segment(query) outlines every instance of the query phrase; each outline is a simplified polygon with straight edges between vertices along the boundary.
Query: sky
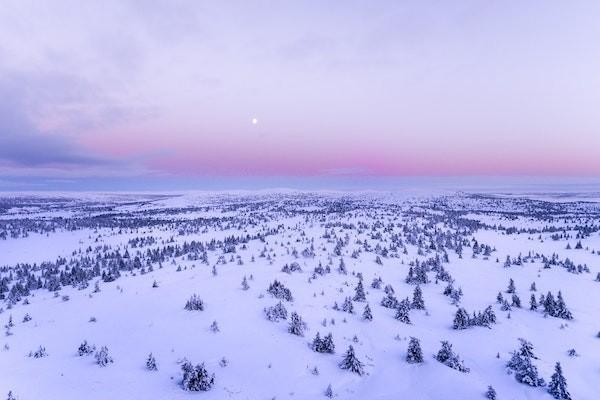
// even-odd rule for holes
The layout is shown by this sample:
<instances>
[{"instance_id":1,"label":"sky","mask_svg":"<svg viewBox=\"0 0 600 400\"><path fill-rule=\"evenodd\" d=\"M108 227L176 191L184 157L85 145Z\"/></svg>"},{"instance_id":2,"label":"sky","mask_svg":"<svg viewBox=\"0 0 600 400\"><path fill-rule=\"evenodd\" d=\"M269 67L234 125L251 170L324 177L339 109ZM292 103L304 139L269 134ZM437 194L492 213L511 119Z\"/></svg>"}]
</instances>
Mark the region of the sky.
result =
<instances>
[{"instance_id":1,"label":"sky","mask_svg":"<svg viewBox=\"0 0 600 400\"><path fill-rule=\"evenodd\" d=\"M600 1L529 0L381 1L254 1L104 0L100 2L0 0L0 190L195 188L223 186L287 186L349 182L353 185L419 177L600 177Z\"/></svg>"}]
</instances>

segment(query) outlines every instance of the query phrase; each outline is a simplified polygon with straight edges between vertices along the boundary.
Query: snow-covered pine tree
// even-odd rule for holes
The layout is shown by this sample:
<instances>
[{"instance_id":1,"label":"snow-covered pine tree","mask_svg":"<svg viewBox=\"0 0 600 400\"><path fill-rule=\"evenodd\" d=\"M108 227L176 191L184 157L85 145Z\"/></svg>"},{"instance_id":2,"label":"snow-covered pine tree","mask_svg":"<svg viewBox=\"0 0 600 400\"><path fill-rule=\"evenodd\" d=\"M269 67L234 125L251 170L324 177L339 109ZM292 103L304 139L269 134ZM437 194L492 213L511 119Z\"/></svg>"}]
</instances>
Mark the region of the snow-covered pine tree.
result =
<instances>
[{"instance_id":1,"label":"snow-covered pine tree","mask_svg":"<svg viewBox=\"0 0 600 400\"><path fill-rule=\"evenodd\" d=\"M204 304L203 302L198 295L194 294L190 298L186 303L184 309L190 311L203 311L204 309Z\"/></svg>"},{"instance_id":2,"label":"snow-covered pine tree","mask_svg":"<svg viewBox=\"0 0 600 400\"><path fill-rule=\"evenodd\" d=\"M359 375L364 375L364 366L362 362L356 357L354 349L352 345L350 345L347 350L343 359L338 366L342 369L348 370L355 373Z\"/></svg>"},{"instance_id":3,"label":"snow-covered pine tree","mask_svg":"<svg viewBox=\"0 0 600 400\"><path fill-rule=\"evenodd\" d=\"M211 389L214 384L215 377L214 374L209 374L204 365L204 363L199 364L194 367L191 363L186 361L182 366L183 377L181 383L184 390L189 391L207 391Z\"/></svg>"},{"instance_id":4,"label":"snow-covered pine tree","mask_svg":"<svg viewBox=\"0 0 600 400\"><path fill-rule=\"evenodd\" d=\"M487 390L485 393L485 397L489 400L495 400L497 399L497 395L495 390L491 385L489 386L488 386Z\"/></svg>"},{"instance_id":5,"label":"snow-covered pine tree","mask_svg":"<svg viewBox=\"0 0 600 400\"><path fill-rule=\"evenodd\" d=\"M155 371L158 369L157 366L156 360L152 353L151 352L146 360L146 369L151 371Z\"/></svg>"},{"instance_id":6,"label":"snow-covered pine tree","mask_svg":"<svg viewBox=\"0 0 600 400\"><path fill-rule=\"evenodd\" d=\"M551 380L548 386L548 391L555 399L566 400L571 400L571 396L567 389L567 384L566 380L563 375L561 366L558 361L555 365L555 373L551 376Z\"/></svg>"},{"instance_id":7,"label":"snow-covered pine tree","mask_svg":"<svg viewBox=\"0 0 600 400\"><path fill-rule=\"evenodd\" d=\"M469 368L464 366L464 361L460 360L459 355L454 353L452 349L452 345L447 341L442 341L442 347L435 356L435 359L440 362L449 367L465 373L469 372Z\"/></svg>"},{"instance_id":8,"label":"snow-covered pine tree","mask_svg":"<svg viewBox=\"0 0 600 400\"><path fill-rule=\"evenodd\" d=\"M453 325L453 329L461 330L463 329L467 329L469 326L469 316L465 309L461 307L457 311L454 318Z\"/></svg>"},{"instance_id":9,"label":"snow-covered pine tree","mask_svg":"<svg viewBox=\"0 0 600 400\"><path fill-rule=\"evenodd\" d=\"M292 312L291 316L291 320L288 328L288 332L295 335L299 336L303 336L304 335L304 331L306 328L306 324L302 319L296 312Z\"/></svg>"},{"instance_id":10,"label":"snow-covered pine tree","mask_svg":"<svg viewBox=\"0 0 600 400\"><path fill-rule=\"evenodd\" d=\"M362 318L367 321L372 321L373 319L372 313L370 308L369 304L366 304L362 315Z\"/></svg>"},{"instance_id":11,"label":"snow-covered pine tree","mask_svg":"<svg viewBox=\"0 0 600 400\"><path fill-rule=\"evenodd\" d=\"M425 309L425 305L422 294L422 291L419 285L417 285L414 290L413 295L413 299L411 305L412 308L421 310Z\"/></svg>"},{"instance_id":12,"label":"snow-covered pine tree","mask_svg":"<svg viewBox=\"0 0 600 400\"><path fill-rule=\"evenodd\" d=\"M409 343L407 351L406 361L409 363L420 363L424 362L419 340L415 337L411 337Z\"/></svg>"},{"instance_id":13,"label":"snow-covered pine tree","mask_svg":"<svg viewBox=\"0 0 600 400\"><path fill-rule=\"evenodd\" d=\"M532 293L531 295L530 302L530 310L535 311L537 311L538 305L537 306L537 301L535 296L536 295Z\"/></svg>"},{"instance_id":14,"label":"snow-covered pine tree","mask_svg":"<svg viewBox=\"0 0 600 400\"><path fill-rule=\"evenodd\" d=\"M346 297L343 304L342 305L342 311L352 314L354 313L354 307L352 301L353 300L349 297Z\"/></svg>"},{"instance_id":15,"label":"snow-covered pine tree","mask_svg":"<svg viewBox=\"0 0 600 400\"><path fill-rule=\"evenodd\" d=\"M87 340L83 340L85 341L78 347L78 351L77 352L79 356L83 356L93 354L95 351L95 346L92 346L88 344Z\"/></svg>"},{"instance_id":16,"label":"snow-covered pine tree","mask_svg":"<svg viewBox=\"0 0 600 400\"><path fill-rule=\"evenodd\" d=\"M355 294L352 300L359 302L365 302L366 300L366 296L365 294L363 285L362 280L360 280L355 288Z\"/></svg>"},{"instance_id":17,"label":"snow-covered pine tree","mask_svg":"<svg viewBox=\"0 0 600 400\"><path fill-rule=\"evenodd\" d=\"M265 314L267 319L274 322L278 322L281 319L287 319L288 312L284 305L283 305L281 301L274 306L271 306L267 308L264 309Z\"/></svg>"},{"instance_id":18,"label":"snow-covered pine tree","mask_svg":"<svg viewBox=\"0 0 600 400\"><path fill-rule=\"evenodd\" d=\"M96 364L100 366L100 367L104 367L111 363L115 362L114 361L112 357L109 354L108 348L106 346L102 346L100 350L96 352L94 356L96 360Z\"/></svg>"},{"instance_id":19,"label":"snow-covered pine tree","mask_svg":"<svg viewBox=\"0 0 600 400\"><path fill-rule=\"evenodd\" d=\"M410 303L408 299L409 298L406 298L399 302L397 307L395 316L394 318L402 322L407 324L411 324L410 315L409 317L410 307Z\"/></svg>"},{"instance_id":20,"label":"snow-covered pine tree","mask_svg":"<svg viewBox=\"0 0 600 400\"><path fill-rule=\"evenodd\" d=\"M511 294L516 293L516 289L514 281L512 278L510 278L508 288L507 287L506 293L507 293Z\"/></svg>"},{"instance_id":21,"label":"snow-covered pine tree","mask_svg":"<svg viewBox=\"0 0 600 400\"><path fill-rule=\"evenodd\" d=\"M521 301L517 294L512 293L512 302L511 306L519 308L521 308Z\"/></svg>"}]
</instances>

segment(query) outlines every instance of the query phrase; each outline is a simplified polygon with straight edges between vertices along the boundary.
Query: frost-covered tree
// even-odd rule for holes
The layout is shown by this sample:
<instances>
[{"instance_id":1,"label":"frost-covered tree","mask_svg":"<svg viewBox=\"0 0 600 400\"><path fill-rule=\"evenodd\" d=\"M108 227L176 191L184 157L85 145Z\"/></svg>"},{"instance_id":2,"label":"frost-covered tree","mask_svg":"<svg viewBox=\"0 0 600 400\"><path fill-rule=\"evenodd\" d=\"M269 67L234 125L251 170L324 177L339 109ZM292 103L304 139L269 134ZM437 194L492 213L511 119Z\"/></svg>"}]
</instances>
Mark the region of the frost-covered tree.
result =
<instances>
[{"instance_id":1,"label":"frost-covered tree","mask_svg":"<svg viewBox=\"0 0 600 400\"><path fill-rule=\"evenodd\" d=\"M291 316L291 320L289 325L288 328L288 332L295 335L299 336L303 336L306 328L306 324L302 319L296 312L292 312Z\"/></svg>"},{"instance_id":2,"label":"frost-covered tree","mask_svg":"<svg viewBox=\"0 0 600 400\"><path fill-rule=\"evenodd\" d=\"M373 319L372 313L370 308L369 304L366 304L362 315L362 318L367 321L372 321Z\"/></svg>"},{"instance_id":3,"label":"frost-covered tree","mask_svg":"<svg viewBox=\"0 0 600 400\"><path fill-rule=\"evenodd\" d=\"M467 312L464 308L460 307L457 311L454 318L453 325L453 329L462 330L462 329L466 329L470 326L469 320L469 316Z\"/></svg>"},{"instance_id":4,"label":"frost-covered tree","mask_svg":"<svg viewBox=\"0 0 600 400\"><path fill-rule=\"evenodd\" d=\"M413 299L411 305L412 308L421 310L425 309L425 305L422 294L422 291L419 285L417 285L414 290L413 295Z\"/></svg>"},{"instance_id":5,"label":"frost-covered tree","mask_svg":"<svg viewBox=\"0 0 600 400\"><path fill-rule=\"evenodd\" d=\"M333 354L335 350L335 346L334 346L332 334L330 333L323 338L321 338L318 331L311 344L311 348L316 352L323 353L328 353Z\"/></svg>"},{"instance_id":6,"label":"frost-covered tree","mask_svg":"<svg viewBox=\"0 0 600 400\"><path fill-rule=\"evenodd\" d=\"M364 366L362 362L356 357L354 349L352 345L350 345L347 350L342 361L340 362L339 367L342 369L348 370L355 373L359 375L364 375Z\"/></svg>"},{"instance_id":7,"label":"frost-covered tree","mask_svg":"<svg viewBox=\"0 0 600 400\"><path fill-rule=\"evenodd\" d=\"M491 385L489 386L488 386L487 390L485 393L485 397L489 400L495 400L497 399L497 395L495 390Z\"/></svg>"},{"instance_id":8,"label":"frost-covered tree","mask_svg":"<svg viewBox=\"0 0 600 400\"><path fill-rule=\"evenodd\" d=\"M95 352L95 346L92 346L88 344L87 340L84 340L83 342L78 348L77 352L79 356L84 356L92 354Z\"/></svg>"},{"instance_id":9,"label":"frost-covered tree","mask_svg":"<svg viewBox=\"0 0 600 400\"><path fill-rule=\"evenodd\" d=\"M352 314L354 313L354 307L352 301L353 300L349 297L346 297L342 305L342 311Z\"/></svg>"},{"instance_id":10,"label":"frost-covered tree","mask_svg":"<svg viewBox=\"0 0 600 400\"><path fill-rule=\"evenodd\" d=\"M190 311L203 311L204 309L204 303L200 298L198 295L194 294L190 298L186 303L184 309Z\"/></svg>"},{"instance_id":11,"label":"frost-covered tree","mask_svg":"<svg viewBox=\"0 0 600 400\"><path fill-rule=\"evenodd\" d=\"M215 376L207 371L203 363L199 364L194 367L191 363L186 361L182 366L183 377L181 383L184 390L189 391L207 391L211 389L214 384Z\"/></svg>"},{"instance_id":12,"label":"frost-covered tree","mask_svg":"<svg viewBox=\"0 0 600 400\"><path fill-rule=\"evenodd\" d=\"M535 311L537 311L538 307L537 301L535 295L536 294L531 294L530 303L530 310Z\"/></svg>"},{"instance_id":13,"label":"frost-covered tree","mask_svg":"<svg viewBox=\"0 0 600 400\"><path fill-rule=\"evenodd\" d=\"M555 371L551 377L551 380L548 386L548 391L555 399L566 400L571 400L571 396L567 389L567 384L566 380L563 375L561 366L558 361L555 365Z\"/></svg>"},{"instance_id":14,"label":"frost-covered tree","mask_svg":"<svg viewBox=\"0 0 600 400\"><path fill-rule=\"evenodd\" d=\"M398 300L397 299L393 294L394 293L389 293L382 299L380 304L384 307L392 309L397 308L398 304Z\"/></svg>"},{"instance_id":15,"label":"frost-covered tree","mask_svg":"<svg viewBox=\"0 0 600 400\"><path fill-rule=\"evenodd\" d=\"M516 294L512 294L512 302L511 306L514 307L521 308L521 301L518 295Z\"/></svg>"},{"instance_id":16,"label":"frost-covered tree","mask_svg":"<svg viewBox=\"0 0 600 400\"><path fill-rule=\"evenodd\" d=\"M331 385L332 384L329 384L326 389L324 393L325 397L329 398L333 398L334 395L333 392Z\"/></svg>"},{"instance_id":17,"label":"frost-covered tree","mask_svg":"<svg viewBox=\"0 0 600 400\"><path fill-rule=\"evenodd\" d=\"M146 360L146 364L145 362L146 368L147 370L154 371L158 370L156 360L152 353L150 353Z\"/></svg>"},{"instance_id":18,"label":"frost-covered tree","mask_svg":"<svg viewBox=\"0 0 600 400\"><path fill-rule=\"evenodd\" d=\"M516 293L516 289L514 281L512 278L510 278L508 287L506 291L506 293L512 294Z\"/></svg>"},{"instance_id":19,"label":"frost-covered tree","mask_svg":"<svg viewBox=\"0 0 600 400\"><path fill-rule=\"evenodd\" d=\"M242 288L242 290L248 290L250 287L247 281L247 280L246 276L244 276L241 284Z\"/></svg>"},{"instance_id":20,"label":"frost-covered tree","mask_svg":"<svg viewBox=\"0 0 600 400\"><path fill-rule=\"evenodd\" d=\"M265 314L267 319L274 322L278 322L281 319L285 320L286 319L287 319L288 314L287 310L280 300L275 306L271 306L267 308L264 309Z\"/></svg>"},{"instance_id":21,"label":"frost-covered tree","mask_svg":"<svg viewBox=\"0 0 600 400\"><path fill-rule=\"evenodd\" d=\"M415 337L411 337L409 343L407 351L406 360L409 363L421 363L424 361L422 352L419 340Z\"/></svg>"},{"instance_id":22,"label":"frost-covered tree","mask_svg":"<svg viewBox=\"0 0 600 400\"><path fill-rule=\"evenodd\" d=\"M395 316L394 318L402 322L407 324L411 324L410 316L409 315L410 307L410 303L408 299L409 298L406 298L399 302L397 307Z\"/></svg>"},{"instance_id":23,"label":"frost-covered tree","mask_svg":"<svg viewBox=\"0 0 600 400\"><path fill-rule=\"evenodd\" d=\"M108 365L109 364L114 362L113 358L109 355L109 351L107 347L106 346L102 346L100 350L96 352L94 356L96 361L96 364L100 366L100 367L104 367Z\"/></svg>"},{"instance_id":24,"label":"frost-covered tree","mask_svg":"<svg viewBox=\"0 0 600 400\"><path fill-rule=\"evenodd\" d=\"M363 285L362 280L360 280L355 288L355 294L352 300L359 302L365 302L366 300L366 296L365 294Z\"/></svg>"},{"instance_id":25,"label":"frost-covered tree","mask_svg":"<svg viewBox=\"0 0 600 400\"><path fill-rule=\"evenodd\" d=\"M526 384L530 386L542 386L545 384L543 378L539 377L537 367L533 364L532 359L536 359L536 358L533 352L533 345L524 339L520 338L519 340L521 344L520 348L512 353L511 358L507 364L507 367L513 371L518 382Z\"/></svg>"},{"instance_id":26,"label":"frost-covered tree","mask_svg":"<svg viewBox=\"0 0 600 400\"><path fill-rule=\"evenodd\" d=\"M291 291L280 282L278 280L274 280L269 286L267 290L273 297L291 302L293 298Z\"/></svg>"},{"instance_id":27,"label":"frost-covered tree","mask_svg":"<svg viewBox=\"0 0 600 400\"><path fill-rule=\"evenodd\" d=\"M469 368L465 367L464 362L460 359L459 355L454 353L452 349L452 345L447 341L442 341L442 347L435 356L436 360L451 368L455 369L461 372L469 372Z\"/></svg>"}]
</instances>

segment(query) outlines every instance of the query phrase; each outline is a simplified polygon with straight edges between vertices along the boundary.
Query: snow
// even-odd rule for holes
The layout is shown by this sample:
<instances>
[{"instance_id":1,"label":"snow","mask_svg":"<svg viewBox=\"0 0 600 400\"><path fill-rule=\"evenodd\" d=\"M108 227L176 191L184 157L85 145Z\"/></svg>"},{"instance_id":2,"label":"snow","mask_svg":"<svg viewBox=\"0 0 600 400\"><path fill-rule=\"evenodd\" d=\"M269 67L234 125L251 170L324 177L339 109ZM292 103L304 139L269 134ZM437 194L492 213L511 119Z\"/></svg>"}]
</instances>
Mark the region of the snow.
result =
<instances>
[{"instance_id":1,"label":"snow","mask_svg":"<svg viewBox=\"0 0 600 400\"><path fill-rule=\"evenodd\" d=\"M0 320L4 326L11 314L16 325L0 341L0 397L12 390L20 400L39 399L319 399L330 383L336 399L481 399L490 384L497 390L499 399L552 399L544 388L534 388L518 383L505 367L511 352L519 347L518 337L532 341L539 359L533 361L547 382L560 360L573 399L596 399L600 390L598 363L600 359L600 282L593 281L600 269L600 235L597 226L589 236L581 239L583 249L575 250L577 225L598 226L598 203L580 203L575 195L566 204L553 197L552 203L564 210L551 221L527 212L548 206L544 194L476 197L464 193L436 195L375 193L301 192L280 190L271 192L153 194L70 194L67 203L64 196L34 196L37 206L13 204L0 218L14 225L26 220L54 221L55 216L80 221L95 215L117 215L123 222L156 220L164 222L128 228L103 227L68 229L60 225L53 232L30 232L26 237L0 239L0 277L6 277L18 263L55 262L58 257L78 259L91 246L91 257L127 247L129 254L193 241L223 240L231 235L251 235L278 228L275 234L249 241L245 250L239 243L234 254L224 254L226 264L217 263L223 249L208 250L208 265L182 257L170 258L151 272L132 271L109 283L95 277L83 291L64 284L59 296L45 289L33 290L28 306L19 302L9 309L5 300ZM443 265L464 292L460 305L471 313L492 305L499 321L492 328L472 327L466 330L451 329L456 308L442 292L447 282L435 283L435 272L429 272L430 283L421 286L427 310L410 310L411 326L393 319L396 311L379 306L385 291L370 288L371 281L378 276L393 287L398 300L411 296L415 287L404 282L410 262L435 257L435 252L418 255L418 246L408 243L402 226L418 227L418 233L432 232L426 221L460 211L463 218L488 224L465 237L496 248L491 256L472 258L471 247L463 247L463 259L448 249L450 262ZM287 333L288 321L270 322L262 310L279 302L265 291L276 278L293 292L294 302L283 302L289 313L296 311L308 325L304 338ZM568 321L528 310L531 283L536 282L538 294L561 291L575 319ZM208 392L190 393L180 388L182 360L204 364L216 378L214 387ZM407 254L382 258L383 265L376 264L374 251L364 251L355 259L351 255L359 240L390 247L390 233L382 228L390 222L406 244ZM504 268L505 257L529 254L557 255L589 267L590 273L573 274L558 266L545 270L540 260ZM360 319L366 303L354 302L355 315L333 310L333 304L353 295L360 271L374 319L371 323ZM471 371L463 374L434 360L442 340L448 340ZM505 313L495 302L498 291L505 291L510 277L514 280L524 308ZM115 362L100 368L91 356L78 357L77 348L85 340L99 348L106 345ZM338 368L338 364L351 344L368 372L363 377ZM551 225L567 229L570 239L551 240L551 232L505 234L498 226L538 229ZM332 333L337 351L333 355L313 352L309 345L316 333ZM411 365L404 360L411 335L419 339L426 362ZM333 230L339 239L349 238L342 251L348 275L335 272L341 257L333 255L336 239L325 239L324 232ZM205 302L205 311L185 311L184 304L195 293ZM130 238L154 236L155 242L139 249L127 244ZM301 251L314 241L315 258L294 257L291 250ZM325 267L331 261L331 273L308 281L319 262ZM158 362L158 371L147 371L144 363L151 352ZM280 269L295 260L304 271L287 274ZM37 360L26 355L43 345L49 356ZM351 205L346 212L330 211L344 201ZM258 256L266 246L273 262ZM242 277L247 276L250 289L242 290ZM578 358L566 355L570 348L578 350ZM453 230L436 219L437 229ZM209 329L214 320L218 322L220 332ZM177 229L198 224L199 230ZM95 280L102 291L93 294ZM223 357L229 361L225 367L218 365ZM21 322L27 312L33 320ZM355 224L354 230L339 224ZM359 221L369 226L359 229ZM382 239L371 236L379 231Z\"/></svg>"}]
</instances>

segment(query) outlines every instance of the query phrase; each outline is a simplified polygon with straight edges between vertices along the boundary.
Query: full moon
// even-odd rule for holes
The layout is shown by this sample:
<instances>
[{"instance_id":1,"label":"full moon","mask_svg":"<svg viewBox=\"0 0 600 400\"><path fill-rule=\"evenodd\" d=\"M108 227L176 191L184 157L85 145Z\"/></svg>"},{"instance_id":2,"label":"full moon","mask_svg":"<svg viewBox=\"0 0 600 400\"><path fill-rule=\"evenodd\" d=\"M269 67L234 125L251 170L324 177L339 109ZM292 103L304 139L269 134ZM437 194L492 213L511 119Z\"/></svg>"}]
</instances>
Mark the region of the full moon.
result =
<instances>
[{"instance_id":1,"label":"full moon","mask_svg":"<svg viewBox=\"0 0 600 400\"><path fill-rule=\"evenodd\" d=\"M256 118L252 118L251 122L252 122L253 125L256 125L258 123L258 119Z\"/></svg>"}]
</instances>

